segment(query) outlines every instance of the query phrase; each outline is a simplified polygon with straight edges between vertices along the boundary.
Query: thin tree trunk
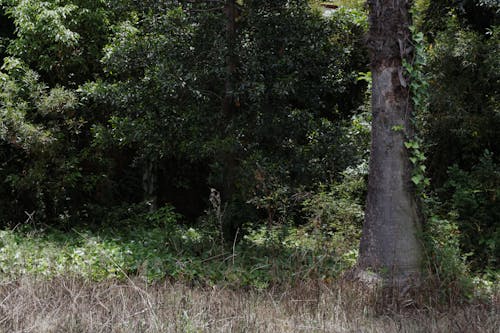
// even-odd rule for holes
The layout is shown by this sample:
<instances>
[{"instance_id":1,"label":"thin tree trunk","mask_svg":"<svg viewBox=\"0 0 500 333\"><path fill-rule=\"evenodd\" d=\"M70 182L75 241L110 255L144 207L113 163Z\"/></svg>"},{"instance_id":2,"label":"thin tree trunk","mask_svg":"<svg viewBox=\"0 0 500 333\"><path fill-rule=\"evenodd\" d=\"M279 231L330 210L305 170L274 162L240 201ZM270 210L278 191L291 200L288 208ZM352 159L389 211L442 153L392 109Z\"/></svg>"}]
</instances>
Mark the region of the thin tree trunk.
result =
<instances>
[{"instance_id":1,"label":"thin tree trunk","mask_svg":"<svg viewBox=\"0 0 500 333\"><path fill-rule=\"evenodd\" d=\"M237 65L236 48L236 26L237 8L235 0L227 0L224 9L226 16L226 41L227 47L225 59L226 65L225 90L223 109L226 116L231 116L235 109L235 78Z\"/></svg>"},{"instance_id":2,"label":"thin tree trunk","mask_svg":"<svg viewBox=\"0 0 500 333\"><path fill-rule=\"evenodd\" d=\"M144 194L144 200L148 202L149 206L149 211L152 212L156 211L158 208L158 200L156 192L157 190L157 169L155 161L151 158L147 158L144 166L143 173L143 177L142 182Z\"/></svg>"},{"instance_id":3,"label":"thin tree trunk","mask_svg":"<svg viewBox=\"0 0 500 333\"><path fill-rule=\"evenodd\" d=\"M411 20L409 12L411 1L405 0L369 0L370 19L370 29L368 43L371 53L372 87L372 136L370 165L364 227L362 235L358 265L361 271L371 271L381 274L385 279L406 280L411 277L417 277L421 268L422 246L419 237L421 226L419 210L411 179L411 165L409 159L409 154L404 145L406 138L413 136L412 121L412 107L408 83L404 77L402 62L411 56L411 38L409 27Z\"/></svg>"},{"instance_id":4,"label":"thin tree trunk","mask_svg":"<svg viewBox=\"0 0 500 333\"><path fill-rule=\"evenodd\" d=\"M226 129L226 135L231 135L232 123L236 109L235 88L237 64L236 43L236 20L238 13L237 5L235 0L226 0L224 11L226 15L226 53L225 60L226 66L225 87L223 105L222 104ZM223 179L222 198L227 203L231 198L234 192L235 186L235 170L237 167L237 161L233 151L229 147L229 151L225 151L222 158L223 162Z\"/></svg>"}]
</instances>

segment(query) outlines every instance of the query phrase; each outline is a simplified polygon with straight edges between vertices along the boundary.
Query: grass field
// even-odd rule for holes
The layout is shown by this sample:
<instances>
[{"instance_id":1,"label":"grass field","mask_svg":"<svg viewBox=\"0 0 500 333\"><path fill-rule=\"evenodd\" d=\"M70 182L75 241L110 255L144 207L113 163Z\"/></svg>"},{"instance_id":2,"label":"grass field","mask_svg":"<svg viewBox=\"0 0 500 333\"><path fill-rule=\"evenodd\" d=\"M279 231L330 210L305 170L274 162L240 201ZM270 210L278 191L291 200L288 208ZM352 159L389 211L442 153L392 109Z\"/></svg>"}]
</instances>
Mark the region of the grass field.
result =
<instances>
[{"instance_id":1,"label":"grass field","mask_svg":"<svg viewBox=\"0 0 500 333\"><path fill-rule=\"evenodd\" d=\"M407 306L392 311L390 305L379 311L372 298L361 289L349 284L326 285L313 283L263 291L221 289L216 287L190 287L184 284L159 283L147 284L138 280L91 282L68 277L49 280L38 280L31 278L21 278L12 282L3 282L0 286L0 331L5 333L92 332L121 332L125 333L154 332L354 332L440 332L468 332L472 333L497 332L500 325L498 298L485 303L437 308L414 308L410 299Z\"/></svg>"}]
</instances>

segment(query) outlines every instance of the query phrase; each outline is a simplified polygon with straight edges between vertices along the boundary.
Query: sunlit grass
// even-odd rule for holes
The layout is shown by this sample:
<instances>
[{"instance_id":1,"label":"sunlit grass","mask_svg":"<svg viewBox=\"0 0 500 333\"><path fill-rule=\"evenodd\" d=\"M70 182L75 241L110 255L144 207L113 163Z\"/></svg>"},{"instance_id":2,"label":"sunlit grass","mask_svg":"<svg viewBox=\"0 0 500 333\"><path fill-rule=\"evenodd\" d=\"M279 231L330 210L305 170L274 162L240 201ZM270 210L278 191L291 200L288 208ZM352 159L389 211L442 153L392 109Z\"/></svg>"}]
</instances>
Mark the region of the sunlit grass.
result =
<instances>
[{"instance_id":1,"label":"sunlit grass","mask_svg":"<svg viewBox=\"0 0 500 333\"><path fill-rule=\"evenodd\" d=\"M123 282L109 281L93 283L71 278L59 278L48 281L40 281L30 278L23 278L0 285L0 331L12 333L85 332L155 333L174 332L380 332L388 333L393 332L469 332L480 333L495 332L500 326L498 306L480 304L452 307L444 311L431 308L409 311L404 309L393 312L377 313L373 305L374 299L362 289L354 285L339 283L332 285L306 282L278 290L258 291L247 291L215 287L207 288L191 287L184 284L157 283L149 284L131 279Z\"/></svg>"}]
</instances>

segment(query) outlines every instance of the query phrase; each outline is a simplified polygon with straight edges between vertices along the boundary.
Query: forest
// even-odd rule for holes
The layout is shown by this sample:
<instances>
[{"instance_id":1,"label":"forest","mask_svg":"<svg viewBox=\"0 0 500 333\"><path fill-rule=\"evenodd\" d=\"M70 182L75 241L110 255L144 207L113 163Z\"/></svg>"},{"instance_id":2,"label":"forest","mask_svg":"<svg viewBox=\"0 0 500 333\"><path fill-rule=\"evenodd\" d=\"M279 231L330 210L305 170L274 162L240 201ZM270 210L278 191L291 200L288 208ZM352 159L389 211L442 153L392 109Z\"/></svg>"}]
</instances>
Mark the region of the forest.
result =
<instances>
[{"instance_id":1,"label":"forest","mask_svg":"<svg viewBox=\"0 0 500 333\"><path fill-rule=\"evenodd\" d=\"M0 332L467 332L495 332L500 326L500 2L496 0L45 0L0 0Z\"/></svg>"}]
</instances>

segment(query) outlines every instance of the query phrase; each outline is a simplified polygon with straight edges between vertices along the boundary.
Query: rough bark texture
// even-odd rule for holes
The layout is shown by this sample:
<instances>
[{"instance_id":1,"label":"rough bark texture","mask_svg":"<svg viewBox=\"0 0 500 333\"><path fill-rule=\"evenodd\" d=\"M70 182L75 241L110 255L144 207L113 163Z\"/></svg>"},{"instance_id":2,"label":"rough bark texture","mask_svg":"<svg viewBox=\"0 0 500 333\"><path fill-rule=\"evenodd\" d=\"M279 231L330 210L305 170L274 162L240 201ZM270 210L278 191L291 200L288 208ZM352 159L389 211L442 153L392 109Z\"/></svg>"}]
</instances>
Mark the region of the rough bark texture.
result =
<instances>
[{"instance_id":1,"label":"rough bark texture","mask_svg":"<svg viewBox=\"0 0 500 333\"><path fill-rule=\"evenodd\" d=\"M418 276L421 267L422 247L418 234L421 228L420 215L411 180L411 165L409 159L409 154L404 145L407 136L412 136L412 109L408 84L403 74L402 60L411 55L409 24L411 19L408 11L411 4L409 0L368 0L370 12L370 28L368 44L371 51L372 89L372 137L370 167L365 217L358 266L363 272L368 270L380 273L386 273L389 279L405 279L411 276Z\"/></svg>"}]
</instances>

